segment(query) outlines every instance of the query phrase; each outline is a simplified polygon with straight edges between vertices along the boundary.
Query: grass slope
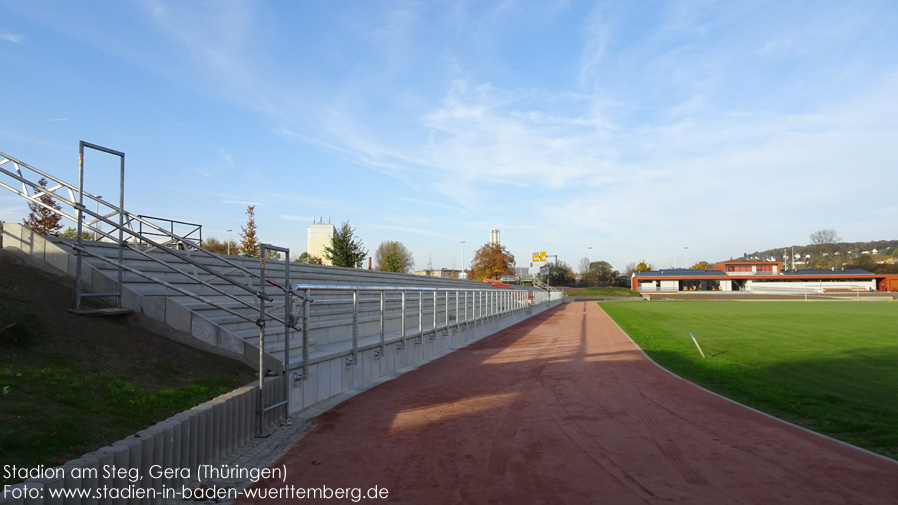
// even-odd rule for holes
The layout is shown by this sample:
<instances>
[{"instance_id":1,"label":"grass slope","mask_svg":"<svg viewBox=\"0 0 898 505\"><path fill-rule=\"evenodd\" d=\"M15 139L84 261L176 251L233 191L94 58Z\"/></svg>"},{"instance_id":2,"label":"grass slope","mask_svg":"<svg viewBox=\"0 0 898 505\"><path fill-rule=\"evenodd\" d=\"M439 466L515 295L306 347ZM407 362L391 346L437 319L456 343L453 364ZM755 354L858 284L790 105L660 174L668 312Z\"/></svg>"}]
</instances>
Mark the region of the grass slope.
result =
<instances>
[{"instance_id":1,"label":"grass slope","mask_svg":"<svg viewBox=\"0 0 898 505\"><path fill-rule=\"evenodd\" d=\"M225 358L201 352L144 330L125 318L88 318L67 313L75 298L67 280L25 265L21 258L0 249L0 468L10 465L27 468L39 465L53 466L119 440L166 418L250 382L254 375L249 367ZM0 485L11 483L0 477Z\"/></svg>"},{"instance_id":2,"label":"grass slope","mask_svg":"<svg viewBox=\"0 0 898 505\"><path fill-rule=\"evenodd\" d=\"M898 460L898 303L820 302L718 302L602 303L602 307L633 340L655 361L677 374L725 396L791 422ZM695 335L707 358L703 360L690 337L690 331Z\"/></svg>"}]
</instances>

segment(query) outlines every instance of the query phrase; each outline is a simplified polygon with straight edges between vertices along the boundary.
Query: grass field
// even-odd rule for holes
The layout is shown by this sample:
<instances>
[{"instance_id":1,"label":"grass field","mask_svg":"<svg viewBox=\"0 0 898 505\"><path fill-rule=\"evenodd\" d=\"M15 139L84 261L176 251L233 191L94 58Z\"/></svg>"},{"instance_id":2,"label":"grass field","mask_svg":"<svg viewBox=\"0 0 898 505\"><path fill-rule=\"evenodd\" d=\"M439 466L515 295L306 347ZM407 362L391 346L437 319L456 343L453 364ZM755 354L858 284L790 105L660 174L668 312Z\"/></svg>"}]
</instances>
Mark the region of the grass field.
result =
<instances>
[{"instance_id":1,"label":"grass field","mask_svg":"<svg viewBox=\"0 0 898 505\"><path fill-rule=\"evenodd\" d=\"M590 287L564 288L564 291L567 296L573 298L588 298L611 297L640 297L641 295L636 291L626 288L609 286L611 287Z\"/></svg>"},{"instance_id":2,"label":"grass field","mask_svg":"<svg viewBox=\"0 0 898 505\"><path fill-rule=\"evenodd\" d=\"M655 361L677 374L725 396L791 422L898 460L898 303L876 302L716 302L600 303L602 307L633 340ZM706 356L703 360L689 335L694 334Z\"/></svg>"}]
</instances>

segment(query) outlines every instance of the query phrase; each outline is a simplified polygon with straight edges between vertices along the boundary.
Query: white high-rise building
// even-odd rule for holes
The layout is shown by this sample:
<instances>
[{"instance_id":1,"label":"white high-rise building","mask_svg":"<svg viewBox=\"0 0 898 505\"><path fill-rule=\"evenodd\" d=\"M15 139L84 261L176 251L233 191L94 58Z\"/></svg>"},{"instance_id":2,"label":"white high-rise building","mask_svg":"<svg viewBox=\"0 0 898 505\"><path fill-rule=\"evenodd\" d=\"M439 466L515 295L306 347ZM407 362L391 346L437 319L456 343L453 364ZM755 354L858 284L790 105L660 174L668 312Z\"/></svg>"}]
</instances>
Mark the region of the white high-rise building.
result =
<instances>
[{"instance_id":1,"label":"white high-rise building","mask_svg":"<svg viewBox=\"0 0 898 505\"><path fill-rule=\"evenodd\" d=\"M490 232L490 244L500 244L500 230L498 229L491 229Z\"/></svg>"},{"instance_id":2,"label":"white high-rise building","mask_svg":"<svg viewBox=\"0 0 898 505\"><path fill-rule=\"evenodd\" d=\"M334 225L329 222L323 224L323 217L317 222L310 224L307 230L307 252L310 256L320 258L325 265L333 265L325 256L325 247L329 247L335 231Z\"/></svg>"}]
</instances>

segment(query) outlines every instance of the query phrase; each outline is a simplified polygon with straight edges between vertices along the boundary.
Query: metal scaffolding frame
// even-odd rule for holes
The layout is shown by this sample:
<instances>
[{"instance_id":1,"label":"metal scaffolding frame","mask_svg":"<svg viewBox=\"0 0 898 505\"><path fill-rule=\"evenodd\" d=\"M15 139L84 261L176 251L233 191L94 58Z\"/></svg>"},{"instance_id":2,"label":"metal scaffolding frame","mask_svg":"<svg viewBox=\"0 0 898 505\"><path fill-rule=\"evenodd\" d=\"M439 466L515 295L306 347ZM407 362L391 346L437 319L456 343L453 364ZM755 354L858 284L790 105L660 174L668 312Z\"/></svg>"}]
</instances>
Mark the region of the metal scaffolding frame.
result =
<instances>
[{"instance_id":1,"label":"metal scaffolding frame","mask_svg":"<svg viewBox=\"0 0 898 505\"><path fill-rule=\"evenodd\" d=\"M122 309L123 272L127 271L179 293L195 299L259 326L264 344L264 330L267 320L279 322L289 328L296 325L289 312L293 303L288 298L298 296L289 292L289 270L283 287L279 286L285 293L285 313L282 318L265 310L265 303L274 299L264 291L266 285L277 284L266 282L264 274L264 259L259 272L255 272L210 251L203 249L189 237L179 235L151 221L161 219L131 214L124 209L124 153L81 140L79 144L79 165L78 186L73 185L0 151L0 186L34 203L76 223L76 242L70 245L76 254L76 286L75 313L88 313L81 306L82 298L87 296L117 298L118 309ZM120 157L120 184L119 201L116 205L84 190L84 148ZM124 250L137 254L187 278L245 307L260 311L257 318L248 316L213 300L124 264ZM85 253L118 269L116 293L85 293L82 286L82 263ZM118 245L118 257L112 259L93 253L85 246L82 234L86 229ZM211 276L205 280L151 254L152 250L164 252ZM222 280L252 296L252 302L219 288L211 280ZM45 194L70 208L55 209L39 200ZM241 283L222 273L219 269L242 272L248 281ZM56 184L46 188L31 180L33 174ZM265 348L260 342L260 387L266 372L261 366ZM172 242L187 245L183 250L171 249L165 245ZM211 267L191 257L193 255L204 257L216 266ZM266 244L267 249L280 251L289 254L289 250ZM112 229L108 232L101 229L99 223L104 223ZM92 201L98 210L92 210L85 200ZM283 373L287 374L288 366L284 366ZM170 221L174 223L193 225L189 223Z\"/></svg>"}]
</instances>

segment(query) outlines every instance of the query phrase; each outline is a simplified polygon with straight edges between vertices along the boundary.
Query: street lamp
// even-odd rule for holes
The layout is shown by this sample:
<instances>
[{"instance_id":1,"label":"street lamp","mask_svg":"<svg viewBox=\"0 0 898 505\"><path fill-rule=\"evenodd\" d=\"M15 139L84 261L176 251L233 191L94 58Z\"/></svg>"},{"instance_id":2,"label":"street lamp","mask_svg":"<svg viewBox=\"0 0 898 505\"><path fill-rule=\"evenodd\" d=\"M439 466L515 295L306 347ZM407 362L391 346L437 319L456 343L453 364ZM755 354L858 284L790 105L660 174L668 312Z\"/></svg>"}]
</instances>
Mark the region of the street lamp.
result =
<instances>
[{"instance_id":1,"label":"street lamp","mask_svg":"<svg viewBox=\"0 0 898 505\"><path fill-rule=\"evenodd\" d=\"M228 229L227 231L228 235L227 251L227 255L230 255L230 247L231 237L230 232L231 234L232 229Z\"/></svg>"},{"instance_id":2,"label":"street lamp","mask_svg":"<svg viewBox=\"0 0 898 505\"><path fill-rule=\"evenodd\" d=\"M591 252L592 246L588 246L587 260L587 264L586 268L587 268L586 272L583 273L586 277L586 283L587 287L589 285L589 281L588 281L591 270Z\"/></svg>"},{"instance_id":3,"label":"street lamp","mask_svg":"<svg viewBox=\"0 0 898 505\"><path fill-rule=\"evenodd\" d=\"M685 251L684 256L685 254L685 266L688 270L690 268L688 264L688 246L684 247Z\"/></svg>"},{"instance_id":4,"label":"street lamp","mask_svg":"<svg viewBox=\"0 0 898 505\"><path fill-rule=\"evenodd\" d=\"M462 271L464 274L463 278L467 279L464 256L465 258L464 250L465 240L461 241L462 249L462 263L461 268L462 266Z\"/></svg>"}]
</instances>

